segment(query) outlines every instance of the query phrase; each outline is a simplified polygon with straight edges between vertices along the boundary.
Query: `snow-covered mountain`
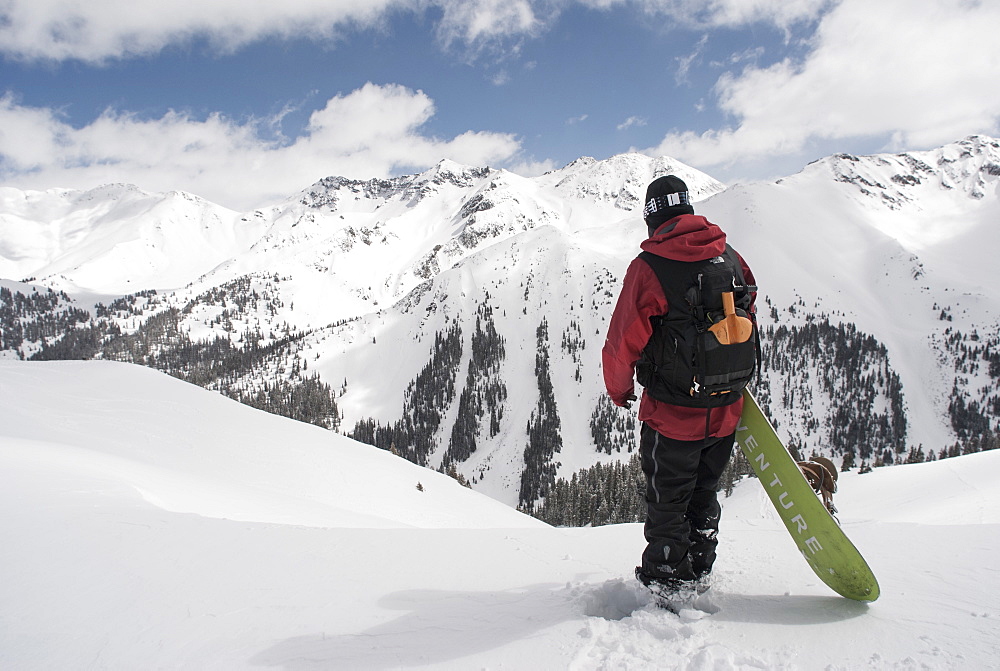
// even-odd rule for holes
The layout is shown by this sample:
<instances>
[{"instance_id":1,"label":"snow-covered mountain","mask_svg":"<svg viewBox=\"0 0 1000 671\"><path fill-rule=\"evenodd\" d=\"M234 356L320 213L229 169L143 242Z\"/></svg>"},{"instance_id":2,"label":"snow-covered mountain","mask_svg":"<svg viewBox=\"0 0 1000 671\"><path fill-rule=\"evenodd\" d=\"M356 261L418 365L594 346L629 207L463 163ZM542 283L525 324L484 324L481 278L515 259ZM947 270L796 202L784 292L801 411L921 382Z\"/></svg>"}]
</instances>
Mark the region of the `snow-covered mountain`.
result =
<instances>
[{"instance_id":1,"label":"snow-covered mountain","mask_svg":"<svg viewBox=\"0 0 1000 671\"><path fill-rule=\"evenodd\" d=\"M995 667L1000 597L991 560L1000 550L1000 451L840 476L840 520L879 578L883 596L871 605L836 596L809 571L756 480L744 481L724 503L719 555L709 602L716 614L683 611L680 617L657 609L630 573L644 543L640 524L561 529L547 526L435 473L323 430L262 413L147 369L109 362L1 362L0 367L0 608L0 668L22 670L84 668L302 669L469 668L608 669L982 669Z\"/></svg>"},{"instance_id":2,"label":"snow-covered mountain","mask_svg":"<svg viewBox=\"0 0 1000 671\"><path fill-rule=\"evenodd\" d=\"M0 187L0 278L17 279L36 276L52 288L119 296L146 289L180 287L226 260L244 253L265 230L262 220L248 218L185 192L150 194L125 183L98 187L84 192L70 190L28 191Z\"/></svg>"},{"instance_id":3,"label":"snow-covered mountain","mask_svg":"<svg viewBox=\"0 0 1000 671\"><path fill-rule=\"evenodd\" d=\"M3 348L9 354L36 355L46 338L46 356L104 357L145 363L255 403L294 405L294 386L309 383L332 399L319 421L435 468L453 467L477 489L509 504L533 502L556 476L567 478L579 469L626 458L635 419L604 401L599 352L624 271L646 233L639 212L646 183L669 172L685 178L698 200L695 209L721 225L753 268L762 290L759 306L768 366L757 390L787 440L802 451L855 456L857 461L900 460L914 447L935 453L995 429L1000 407L999 302L989 282L991 253L1000 247L1000 142L979 135L933 151L863 157L834 155L778 182L723 185L676 160L628 154L601 161L582 159L537 179L445 161L421 174L384 180L325 179L272 208L239 215L187 196L145 194L115 186L106 200L74 192L24 194L5 188L0 210L0 275L12 280L32 277L36 289L6 281L7 303L25 306L4 325ZM72 306L94 312L91 322L71 311ZM73 336L59 346L58 323ZM94 292L106 297L93 309Z\"/></svg>"}]
</instances>

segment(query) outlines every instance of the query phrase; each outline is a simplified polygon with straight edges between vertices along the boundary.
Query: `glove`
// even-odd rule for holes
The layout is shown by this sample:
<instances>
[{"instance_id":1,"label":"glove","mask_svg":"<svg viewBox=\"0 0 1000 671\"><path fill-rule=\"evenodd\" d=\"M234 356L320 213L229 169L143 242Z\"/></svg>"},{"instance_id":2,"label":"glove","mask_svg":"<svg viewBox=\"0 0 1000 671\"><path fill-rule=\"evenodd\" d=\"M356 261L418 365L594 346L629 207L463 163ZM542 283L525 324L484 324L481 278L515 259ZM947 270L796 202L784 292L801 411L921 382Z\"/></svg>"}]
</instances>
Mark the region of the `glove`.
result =
<instances>
[{"instance_id":1,"label":"glove","mask_svg":"<svg viewBox=\"0 0 1000 671\"><path fill-rule=\"evenodd\" d=\"M619 407L623 407L627 409L631 409L631 402L637 400L635 393L630 393L624 397L620 403L616 403Z\"/></svg>"}]
</instances>

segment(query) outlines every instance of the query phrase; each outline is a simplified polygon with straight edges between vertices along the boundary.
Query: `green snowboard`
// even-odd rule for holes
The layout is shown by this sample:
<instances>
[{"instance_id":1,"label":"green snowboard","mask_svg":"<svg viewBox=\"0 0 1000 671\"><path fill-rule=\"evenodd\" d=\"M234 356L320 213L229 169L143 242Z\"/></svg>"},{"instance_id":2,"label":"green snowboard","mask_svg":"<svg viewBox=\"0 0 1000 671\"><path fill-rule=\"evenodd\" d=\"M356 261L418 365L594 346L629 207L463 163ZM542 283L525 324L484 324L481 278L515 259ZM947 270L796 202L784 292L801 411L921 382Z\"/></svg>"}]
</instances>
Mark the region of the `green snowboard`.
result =
<instances>
[{"instance_id":1,"label":"green snowboard","mask_svg":"<svg viewBox=\"0 0 1000 671\"><path fill-rule=\"evenodd\" d=\"M744 407L736 438L778 513L802 554L818 577L838 594L859 601L875 601L880 594L878 582L864 559L814 492L748 390L744 390Z\"/></svg>"}]
</instances>

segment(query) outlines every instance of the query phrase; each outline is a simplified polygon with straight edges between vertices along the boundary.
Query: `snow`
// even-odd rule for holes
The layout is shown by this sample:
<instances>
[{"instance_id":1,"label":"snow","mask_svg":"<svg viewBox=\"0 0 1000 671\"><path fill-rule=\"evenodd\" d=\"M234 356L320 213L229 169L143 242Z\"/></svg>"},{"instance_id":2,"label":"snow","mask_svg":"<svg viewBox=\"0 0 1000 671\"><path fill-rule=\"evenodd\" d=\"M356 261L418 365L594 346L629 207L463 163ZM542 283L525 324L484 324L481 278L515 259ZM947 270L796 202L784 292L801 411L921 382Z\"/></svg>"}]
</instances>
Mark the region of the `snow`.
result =
<instances>
[{"instance_id":1,"label":"snow","mask_svg":"<svg viewBox=\"0 0 1000 671\"><path fill-rule=\"evenodd\" d=\"M1000 551L1000 484L991 475L1000 465L1000 451L842 476L837 500L843 525L881 580L882 597L872 605L837 597L810 573L755 480L741 483L725 508L712 604L719 612L683 611L680 617L655 609L630 574L643 544L640 524L569 530L547 527L431 471L317 428L259 412L147 369L106 362L0 363L0 574L0 669L274 668L787 669L970 669L996 666L1000 583L992 558Z\"/></svg>"},{"instance_id":2,"label":"snow","mask_svg":"<svg viewBox=\"0 0 1000 671\"><path fill-rule=\"evenodd\" d=\"M578 469L629 457L598 453L590 436L589 421L603 388L599 352L621 280L646 231L638 215L650 179L667 171L683 176L695 196L697 211L720 224L753 269L761 288L762 326L799 325L812 318L852 324L887 347L889 363L902 382L907 424L906 448L919 445L936 452L957 440L947 409L956 385L985 405L983 389L996 386L984 367L976 376L959 375L941 345L948 328L962 334L997 332L1000 304L991 288L995 252L1000 246L999 141L974 136L932 151L863 157L831 156L777 182L725 185L673 159L624 154L600 161L586 157L536 179L445 161L424 173L387 180L325 179L269 209L240 214L182 193L150 194L126 185L110 185L87 191L29 192L0 188L0 279L34 277L33 284L66 290L83 310L145 288L160 292L141 315L117 316L116 323L128 334L159 310L178 309L181 330L195 340L230 338L239 346L242 333L259 331L267 345L288 331L305 333L293 347L323 381L346 392L337 399L345 433L369 417L387 425L400 419L406 388L428 361L435 333L460 323L467 357L478 305L489 300L509 353L501 372L509 396L498 435L479 435L476 454L457 468L478 490L512 506L518 501L527 423L538 395L532 352L539 322L548 319L552 380L564 435L557 476L569 479ZM780 430L808 438L811 450L826 451L827 400L818 390L808 411L820 428L806 428L804 407L772 408ZM239 277L262 296L259 306L237 309L232 300L204 298ZM577 327L587 345L579 364L557 344L570 325ZM271 358L256 383L291 368L291 352ZM443 421L430 463L441 463L453 424ZM465 383L467 358L459 366L453 407L442 409L450 421ZM42 346L36 341L21 348L28 355ZM945 309L955 322L939 318Z\"/></svg>"},{"instance_id":3,"label":"snow","mask_svg":"<svg viewBox=\"0 0 1000 671\"><path fill-rule=\"evenodd\" d=\"M39 192L0 187L0 277L53 276L46 284L73 293L123 294L146 289L180 287L233 256L244 253L263 232L264 224L240 216L235 212L183 192L148 194L131 185L115 184L84 191L62 189Z\"/></svg>"}]
</instances>

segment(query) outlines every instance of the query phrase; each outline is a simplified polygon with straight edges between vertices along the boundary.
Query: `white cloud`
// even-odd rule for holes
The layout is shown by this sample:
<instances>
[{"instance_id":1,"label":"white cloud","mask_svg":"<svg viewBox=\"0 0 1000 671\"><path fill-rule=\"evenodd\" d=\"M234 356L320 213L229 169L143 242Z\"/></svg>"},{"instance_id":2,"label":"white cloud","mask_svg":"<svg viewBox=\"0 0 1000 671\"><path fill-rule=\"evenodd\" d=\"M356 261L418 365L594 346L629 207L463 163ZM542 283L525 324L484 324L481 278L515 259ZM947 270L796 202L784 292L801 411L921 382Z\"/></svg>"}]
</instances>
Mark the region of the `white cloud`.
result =
<instances>
[{"instance_id":1,"label":"white cloud","mask_svg":"<svg viewBox=\"0 0 1000 671\"><path fill-rule=\"evenodd\" d=\"M700 38L693 51L686 56L674 58L679 65L675 74L675 83L679 86L689 83L688 74L692 65L701 60L703 50L708 41L708 35L706 34Z\"/></svg>"},{"instance_id":2,"label":"white cloud","mask_svg":"<svg viewBox=\"0 0 1000 671\"><path fill-rule=\"evenodd\" d=\"M154 54L169 45L204 39L221 51L231 51L264 38L294 39L306 38L335 43L340 32L382 25L393 12L423 13L431 10L439 15L436 31L444 45L462 44L473 49L502 40L537 36L545 32L567 8L576 5L602 11L625 6L688 27L734 26L765 21L782 27L818 17L830 0L366 0L284 0L280 2L247 2L243 0L105 0L86 2L75 0L3 0L0 4L0 52L14 59L98 62ZM503 51L513 48L508 42Z\"/></svg>"},{"instance_id":3,"label":"white cloud","mask_svg":"<svg viewBox=\"0 0 1000 671\"><path fill-rule=\"evenodd\" d=\"M511 80L509 73L505 70L501 70L490 77L490 81L494 86L501 87L507 85Z\"/></svg>"},{"instance_id":4,"label":"white cloud","mask_svg":"<svg viewBox=\"0 0 1000 671\"><path fill-rule=\"evenodd\" d=\"M427 3L438 7L444 12L437 31L447 45L456 41L470 44L499 37L529 35L538 31L543 27L544 21L536 15L536 6L543 4L529 0L431 0Z\"/></svg>"},{"instance_id":5,"label":"white cloud","mask_svg":"<svg viewBox=\"0 0 1000 671\"><path fill-rule=\"evenodd\" d=\"M962 0L935 0L922 3L918 12L910 0L844 0L819 23L809 53L801 63L786 60L766 68L748 67L738 74L726 73L716 83L719 106L736 124L700 134L688 132L671 133L649 153L670 155L700 165L730 164L737 159L758 158L799 152L809 141L861 137L891 137L906 146L928 146L958 139L974 132L996 133L1000 116L1000 42L996 38L996 26L1000 25L1000 3Z\"/></svg>"},{"instance_id":6,"label":"white cloud","mask_svg":"<svg viewBox=\"0 0 1000 671\"><path fill-rule=\"evenodd\" d=\"M712 26L723 26L732 27L758 22L767 22L786 29L794 23L817 19L826 8L833 4L833 0L708 0L682 0L683 14L694 17L697 22Z\"/></svg>"},{"instance_id":7,"label":"white cloud","mask_svg":"<svg viewBox=\"0 0 1000 671\"><path fill-rule=\"evenodd\" d=\"M59 187L88 188L107 182L130 182L150 191L186 190L235 209L248 209L281 199L323 177L337 174L355 177L386 176L404 169L421 169L445 157L470 165L501 163L516 155L521 145L511 134L469 131L450 139L428 137L420 128L434 113L433 102L423 93L395 85L380 86L368 84L356 91L330 99L324 108L313 112L305 135L283 144L262 138L271 118L241 123L217 114L201 120L173 111L158 119L141 119L131 114L109 110L84 128L72 128L55 110L24 107L8 94L0 99L0 177L7 186L35 189Z\"/></svg>"},{"instance_id":8,"label":"white cloud","mask_svg":"<svg viewBox=\"0 0 1000 671\"><path fill-rule=\"evenodd\" d=\"M634 126L645 126L647 123L647 119L635 116L631 116L622 123L617 126L617 130L622 131Z\"/></svg>"},{"instance_id":9,"label":"white cloud","mask_svg":"<svg viewBox=\"0 0 1000 671\"><path fill-rule=\"evenodd\" d=\"M765 53L765 49L761 46L757 46L738 52L731 53L725 60L714 60L709 62L712 67L721 68L729 67L745 63L753 66Z\"/></svg>"},{"instance_id":10,"label":"white cloud","mask_svg":"<svg viewBox=\"0 0 1000 671\"><path fill-rule=\"evenodd\" d=\"M618 5L634 6L654 17L668 17L670 21L691 28L735 27L755 23L770 23L784 30L799 22L815 20L837 0L578 0L581 4L598 9L607 9Z\"/></svg>"},{"instance_id":11,"label":"white cloud","mask_svg":"<svg viewBox=\"0 0 1000 671\"><path fill-rule=\"evenodd\" d=\"M566 120L566 125L575 125L581 123L587 119L589 115L587 114L582 114L582 115L570 118Z\"/></svg>"},{"instance_id":12,"label":"white cloud","mask_svg":"<svg viewBox=\"0 0 1000 671\"><path fill-rule=\"evenodd\" d=\"M79 2L75 0L8 0L0 6L0 47L8 56L30 60L53 60L76 59L92 62L155 53L169 44L186 42L195 37L205 38L219 49L230 50L267 36L286 38L303 36L318 39L334 39L339 25L374 25L391 9L403 3L396 0L325 0L287 0L277 3L236 0L173 0L166 2L151 0L101 0L97 2Z\"/></svg>"},{"instance_id":13,"label":"white cloud","mask_svg":"<svg viewBox=\"0 0 1000 671\"><path fill-rule=\"evenodd\" d=\"M246 2L242 0L172 0L168 3L154 0L101 0L97 3L74 0L6 0L0 4L0 51L10 57L25 60L76 60L96 62L154 54L170 44L186 43L196 38L205 39L217 49L227 52L268 37L284 39L306 38L335 43L340 32L381 25L393 11L420 13L432 8L441 14L436 28L440 39L447 45L457 42L472 45L500 38L538 34L557 13L549 0L340 0L284 0L280 2Z\"/></svg>"}]
</instances>

